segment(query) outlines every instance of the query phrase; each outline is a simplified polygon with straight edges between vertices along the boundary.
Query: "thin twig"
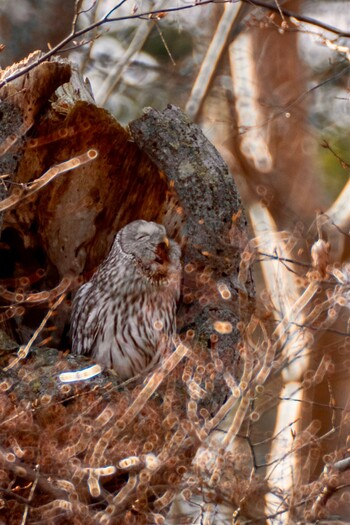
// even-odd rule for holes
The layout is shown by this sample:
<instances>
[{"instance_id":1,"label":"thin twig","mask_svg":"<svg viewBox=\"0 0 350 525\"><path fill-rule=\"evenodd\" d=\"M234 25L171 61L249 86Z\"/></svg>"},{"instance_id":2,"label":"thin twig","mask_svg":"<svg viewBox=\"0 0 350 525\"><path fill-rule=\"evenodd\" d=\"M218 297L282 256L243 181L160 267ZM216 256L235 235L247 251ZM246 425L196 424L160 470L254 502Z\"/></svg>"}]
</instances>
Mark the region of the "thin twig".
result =
<instances>
[{"instance_id":1,"label":"thin twig","mask_svg":"<svg viewBox=\"0 0 350 525\"><path fill-rule=\"evenodd\" d=\"M39 473L37 477L32 484L30 491L30 492L27 503L26 503L22 519L21 524L21 525L25 525L27 519L29 508L30 502L32 501L34 493L38 483L39 475Z\"/></svg>"},{"instance_id":2,"label":"thin twig","mask_svg":"<svg viewBox=\"0 0 350 525\"><path fill-rule=\"evenodd\" d=\"M67 499L67 492L61 488L53 486L45 477L40 475L31 468L30 466L14 457L13 453L2 447L0 447L0 463L21 478L34 482L37 480L37 487L44 493L52 495L57 499ZM25 500L25 503L29 504L29 500ZM17 496L13 495L14 499Z\"/></svg>"},{"instance_id":3,"label":"thin twig","mask_svg":"<svg viewBox=\"0 0 350 525\"><path fill-rule=\"evenodd\" d=\"M264 1L258 0L240 0L243 2L253 6L260 7L276 12L290 18L294 18L298 21L304 22L320 28L326 30L343 37L350 37L350 32L344 31L340 29L325 23L312 17L293 12L280 6L270 4Z\"/></svg>"},{"instance_id":4,"label":"thin twig","mask_svg":"<svg viewBox=\"0 0 350 525\"><path fill-rule=\"evenodd\" d=\"M231 0L207 0L177 7L148 11L138 14L128 15L120 17L110 18L111 14L124 4L127 0L122 0L119 4L111 9L107 14L97 21L78 31L71 31L69 35L54 47L33 62L5 78L0 83L0 89L10 82L24 75L40 64L46 61L51 57L59 52L65 52L65 46L74 39L87 33L90 31L107 23L128 20L149 18L151 21L154 16L187 10L215 3L231 3ZM308 16L304 15L280 8L284 16L319 27L339 36L350 37L350 32L346 32ZM266 8L271 11L280 12L278 7L259 0L241 0L249 5Z\"/></svg>"},{"instance_id":5,"label":"thin twig","mask_svg":"<svg viewBox=\"0 0 350 525\"><path fill-rule=\"evenodd\" d=\"M29 341L25 346L21 346L18 352L17 358L12 361L8 366L4 368L4 371L7 371L17 365L20 361L28 356L30 349L32 345L46 324L49 319L57 308L65 298L66 294L62 294L59 298L50 309Z\"/></svg>"}]
</instances>

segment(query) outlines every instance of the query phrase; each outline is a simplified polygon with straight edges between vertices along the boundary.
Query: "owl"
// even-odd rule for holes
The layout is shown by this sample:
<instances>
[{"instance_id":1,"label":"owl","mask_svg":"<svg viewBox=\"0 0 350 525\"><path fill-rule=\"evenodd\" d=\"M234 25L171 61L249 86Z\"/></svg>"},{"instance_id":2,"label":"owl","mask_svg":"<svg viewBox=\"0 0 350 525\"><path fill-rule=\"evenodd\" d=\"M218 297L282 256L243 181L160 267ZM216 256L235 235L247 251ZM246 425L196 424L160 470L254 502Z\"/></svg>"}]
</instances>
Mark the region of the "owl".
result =
<instances>
[{"instance_id":1,"label":"owl","mask_svg":"<svg viewBox=\"0 0 350 525\"><path fill-rule=\"evenodd\" d=\"M175 332L176 308L180 293L181 270L180 247L175 241L168 238L164 226L156 223L138 220L128 224L118 232L109 254L90 280L79 289L73 301L71 330L72 336L72 353L88 355L103 366L115 369L123 380L131 378L140 373L144 374L152 368L171 345L171 337Z\"/></svg>"}]
</instances>

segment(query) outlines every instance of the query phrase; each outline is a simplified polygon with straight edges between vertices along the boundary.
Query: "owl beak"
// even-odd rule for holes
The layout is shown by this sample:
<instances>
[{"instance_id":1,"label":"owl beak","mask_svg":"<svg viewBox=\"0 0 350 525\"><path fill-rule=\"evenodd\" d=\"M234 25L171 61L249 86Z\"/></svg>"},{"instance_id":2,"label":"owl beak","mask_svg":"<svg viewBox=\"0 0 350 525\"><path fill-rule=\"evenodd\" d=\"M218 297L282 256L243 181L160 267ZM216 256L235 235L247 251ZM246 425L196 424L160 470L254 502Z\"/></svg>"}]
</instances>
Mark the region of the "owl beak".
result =
<instances>
[{"instance_id":1,"label":"owl beak","mask_svg":"<svg viewBox=\"0 0 350 525\"><path fill-rule=\"evenodd\" d=\"M164 236L161 242L157 245L155 253L155 261L160 264L163 264L169 262L169 252L170 242L167 236Z\"/></svg>"}]
</instances>

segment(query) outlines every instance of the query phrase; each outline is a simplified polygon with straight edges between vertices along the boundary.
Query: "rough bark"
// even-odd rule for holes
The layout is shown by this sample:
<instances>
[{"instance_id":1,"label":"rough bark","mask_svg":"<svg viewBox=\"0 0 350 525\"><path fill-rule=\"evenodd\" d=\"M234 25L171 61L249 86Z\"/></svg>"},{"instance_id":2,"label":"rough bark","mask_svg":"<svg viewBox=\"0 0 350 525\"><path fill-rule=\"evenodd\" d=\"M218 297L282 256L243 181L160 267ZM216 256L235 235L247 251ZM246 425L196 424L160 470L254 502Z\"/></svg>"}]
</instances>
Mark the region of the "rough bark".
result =
<instances>
[{"instance_id":1,"label":"rough bark","mask_svg":"<svg viewBox=\"0 0 350 525\"><path fill-rule=\"evenodd\" d=\"M52 63L44 62L24 75L5 85L0 92L0 175L4 177L4 181L0 186L0 194L1 200L8 196L9 191L6 183L13 180L22 152L24 136L33 125L36 118L51 95L59 85L69 80L70 72L70 66L66 63L58 60ZM5 81L13 73L34 62L41 53L35 52L21 62L0 72L0 80ZM0 232L3 217L0 213Z\"/></svg>"},{"instance_id":2,"label":"rough bark","mask_svg":"<svg viewBox=\"0 0 350 525\"><path fill-rule=\"evenodd\" d=\"M232 355L228 358L227 348L233 349L239 339L239 333L236 326L241 316L248 312L239 312L239 297L243 294L253 295L253 285L251 277L245 288L237 281L241 254L247 242L246 221L237 189L225 163L215 148L208 140L197 125L193 124L183 112L174 106L169 106L165 111L146 110L144 116L130 124L130 129L136 143L165 174L175 192L178 203L175 209L181 215L180 236L183 240L183 256L184 268L183 295L185 299L179 313L179 324L182 329L194 329L200 339L209 341L214 332L213 325L221 321L232 324L232 332L228 334L217 333L216 349L229 367L236 363L236 356ZM225 300L217 291L221 285L228 291L230 300Z\"/></svg>"}]
</instances>

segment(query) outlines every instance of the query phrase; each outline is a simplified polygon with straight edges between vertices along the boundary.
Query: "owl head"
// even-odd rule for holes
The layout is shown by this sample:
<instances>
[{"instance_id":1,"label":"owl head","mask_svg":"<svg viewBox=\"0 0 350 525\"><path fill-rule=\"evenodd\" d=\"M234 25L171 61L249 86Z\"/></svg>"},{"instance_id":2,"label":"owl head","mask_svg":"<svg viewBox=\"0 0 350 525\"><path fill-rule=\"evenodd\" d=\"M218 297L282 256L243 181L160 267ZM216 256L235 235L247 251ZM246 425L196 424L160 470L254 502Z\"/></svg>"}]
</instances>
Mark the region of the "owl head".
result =
<instances>
[{"instance_id":1,"label":"owl head","mask_svg":"<svg viewBox=\"0 0 350 525\"><path fill-rule=\"evenodd\" d=\"M156 275L160 274L164 275L168 272L180 267L180 259L181 251L179 245L174 241L167 237L167 233L163 225L143 220L138 220L130 223L120 230L115 241L122 253L132 260L148 274L152 275Z\"/></svg>"}]
</instances>

